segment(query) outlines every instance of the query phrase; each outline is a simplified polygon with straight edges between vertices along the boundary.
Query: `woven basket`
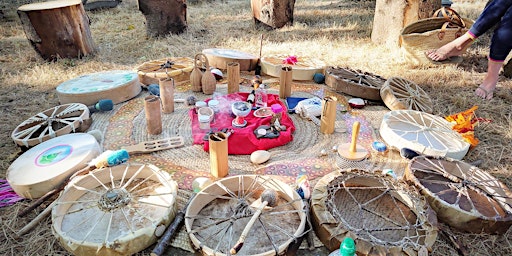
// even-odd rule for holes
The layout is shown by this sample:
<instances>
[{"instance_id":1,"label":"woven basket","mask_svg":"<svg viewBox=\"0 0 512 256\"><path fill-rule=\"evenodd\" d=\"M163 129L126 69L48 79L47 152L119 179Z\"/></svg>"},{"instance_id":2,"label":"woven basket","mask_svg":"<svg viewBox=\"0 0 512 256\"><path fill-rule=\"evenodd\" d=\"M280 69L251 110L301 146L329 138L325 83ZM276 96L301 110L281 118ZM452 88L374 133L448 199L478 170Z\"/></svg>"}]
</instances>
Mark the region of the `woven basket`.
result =
<instances>
[{"instance_id":1,"label":"woven basket","mask_svg":"<svg viewBox=\"0 0 512 256\"><path fill-rule=\"evenodd\" d=\"M448 43L467 32L474 22L474 21L464 18L462 18L465 24L465 27L457 27L449 26L443 29L443 25L448 21L444 18L433 17L435 18L431 18L423 19L408 25L401 31L399 42L405 60L414 64L430 64L430 60L426 57L425 52L432 49L436 49ZM465 49L463 49L463 53L467 50Z\"/></svg>"}]
</instances>

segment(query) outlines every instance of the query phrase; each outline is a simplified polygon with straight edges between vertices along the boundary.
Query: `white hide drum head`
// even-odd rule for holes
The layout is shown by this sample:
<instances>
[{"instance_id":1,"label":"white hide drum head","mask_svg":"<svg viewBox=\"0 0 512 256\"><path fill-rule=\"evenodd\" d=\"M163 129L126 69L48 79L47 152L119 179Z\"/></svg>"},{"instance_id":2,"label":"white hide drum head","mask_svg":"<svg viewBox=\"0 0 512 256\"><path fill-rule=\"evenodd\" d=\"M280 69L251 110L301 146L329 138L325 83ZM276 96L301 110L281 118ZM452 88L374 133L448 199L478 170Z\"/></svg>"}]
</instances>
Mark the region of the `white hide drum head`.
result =
<instances>
[{"instance_id":1,"label":"white hide drum head","mask_svg":"<svg viewBox=\"0 0 512 256\"><path fill-rule=\"evenodd\" d=\"M46 141L28 150L15 160L8 169L6 178L13 190L20 196L31 199L38 198L42 196L54 188L66 178L73 173L87 166L88 162L98 156L101 152L100 146L94 136L86 133L74 133L57 137Z\"/></svg>"}]
</instances>

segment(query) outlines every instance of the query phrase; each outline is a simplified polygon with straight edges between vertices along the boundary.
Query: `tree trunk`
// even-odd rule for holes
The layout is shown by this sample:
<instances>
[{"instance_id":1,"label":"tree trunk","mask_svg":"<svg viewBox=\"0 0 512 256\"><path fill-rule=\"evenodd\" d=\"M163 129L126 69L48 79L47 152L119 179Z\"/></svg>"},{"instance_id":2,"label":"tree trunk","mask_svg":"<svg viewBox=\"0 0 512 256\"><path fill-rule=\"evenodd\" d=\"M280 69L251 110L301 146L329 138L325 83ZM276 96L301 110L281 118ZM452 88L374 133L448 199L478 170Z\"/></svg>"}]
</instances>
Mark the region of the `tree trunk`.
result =
<instances>
[{"instance_id":1,"label":"tree trunk","mask_svg":"<svg viewBox=\"0 0 512 256\"><path fill-rule=\"evenodd\" d=\"M512 78L512 61L510 60L504 65L503 70L503 75L508 78Z\"/></svg>"},{"instance_id":2,"label":"tree trunk","mask_svg":"<svg viewBox=\"0 0 512 256\"><path fill-rule=\"evenodd\" d=\"M170 33L177 34L184 32L187 27L187 22L186 18L187 10L186 0L138 0L139 5L139 9L146 18L146 27L148 36L153 37L165 36Z\"/></svg>"},{"instance_id":3,"label":"tree trunk","mask_svg":"<svg viewBox=\"0 0 512 256\"><path fill-rule=\"evenodd\" d=\"M418 20L431 17L435 11L441 7L441 0L376 0L375 12L372 32L371 37L372 41L376 44L384 44L391 48L395 48L398 47L398 41L402 29L409 24Z\"/></svg>"},{"instance_id":4,"label":"tree trunk","mask_svg":"<svg viewBox=\"0 0 512 256\"><path fill-rule=\"evenodd\" d=\"M96 48L91 35L89 27L90 22L82 5L80 0L65 1L64 0L46 2L29 4L20 6L17 12L22 24L25 34L35 50L43 59L52 61L58 58L78 58L95 52Z\"/></svg>"},{"instance_id":5,"label":"tree trunk","mask_svg":"<svg viewBox=\"0 0 512 256\"><path fill-rule=\"evenodd\" d=\"M280 28L286 25L293 25L293 15L295 0L251 0L251 7L253 15L254 20L256 25L261 25L269 27L273 29Z\"/></svg>"}]
</instances>

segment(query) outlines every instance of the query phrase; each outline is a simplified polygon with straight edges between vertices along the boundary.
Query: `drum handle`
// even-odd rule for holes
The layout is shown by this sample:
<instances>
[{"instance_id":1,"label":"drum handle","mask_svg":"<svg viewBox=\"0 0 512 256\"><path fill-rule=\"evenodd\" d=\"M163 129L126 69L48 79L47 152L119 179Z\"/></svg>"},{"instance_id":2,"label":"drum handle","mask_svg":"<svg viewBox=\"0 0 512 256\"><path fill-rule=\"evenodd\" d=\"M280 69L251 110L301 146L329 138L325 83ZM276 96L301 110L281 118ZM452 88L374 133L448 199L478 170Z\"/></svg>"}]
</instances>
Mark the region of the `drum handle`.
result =
<instances>
[{"instance_id":1,"label":"drum handle","mask_svg":"<svg viewBox=\"0 0 512 256\"><path fill-rule=\"evenodd\" d=\"M195 196L196 195L192 195L189 199L187 203L184 208L177 213L173 221L166 230L151 253L151 256L162 256L169 244L171 239L179 228L184 219L186 208L187 210L188 206L192 200Z\"/></svg>"}]
</instances>

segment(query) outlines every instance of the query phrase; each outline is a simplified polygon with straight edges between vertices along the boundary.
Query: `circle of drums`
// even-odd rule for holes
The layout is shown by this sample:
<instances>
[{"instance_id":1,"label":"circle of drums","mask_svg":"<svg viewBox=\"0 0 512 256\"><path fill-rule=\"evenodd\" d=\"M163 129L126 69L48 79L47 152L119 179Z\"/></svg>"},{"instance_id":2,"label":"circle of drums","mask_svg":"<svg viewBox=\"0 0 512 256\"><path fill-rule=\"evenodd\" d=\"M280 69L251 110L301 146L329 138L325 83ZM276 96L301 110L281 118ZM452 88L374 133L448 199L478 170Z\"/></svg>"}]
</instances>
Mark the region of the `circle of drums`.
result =
<instances>
[{"instance_id":1,"label":"circle of drums","mask_svg":"<svg viewBox=\"0 0 512 256\"><path fill-rule=\"evenodd\" d=\"M141 80L155 81L172 76L178 83L187 81L195 64L188 58L172 58L142 64L137 72L120 70L90 74L67 81L57 87L57 94L62 105L36 114L18 126L11 135L16 144L27 149L7 170L7 180L17 194L28 199L39 199L63 184L64 188L51 208L52 230L61 245L74 255L132 255L158 243L153 252L155 256L162 254L159 244L167 246L179 222L183 219L193 247L206 255L281 255L313 232L330 251L338 249L344 238L349 237L355 240L358 255L412 255L431 250L437 238L437 219L465 232L505 233L512 224L512 193L506 186L486 172L461 160L469 148L451 129L447 121L426 112L398 107L398 99L392 95L394 89L401 98L408 90L417 97L424 92L414 84L395 77L384 85L386 98L392 97L394 109L384 116L380 129L382 140L393 149L401 149L402 145L428 153L411 159L402 178L384 173L353 169L337 170L323 177L311 189L306 176L297 177L296 184L286 184L277 177L269 175L242 175L226 177L213 182L201 182L185 206L179 207L177 183L171 179L169 174L150 164L139 164L123 161L98 167L90 164L102 155L97 137L85 132L91 123L91 112L99 110L98 103L107 97L115 104L134 98L141 92ZM249 71L253 68L258 58L230 50L209 51L205 54L225 53L210 63L245 61ZM340 88L337 76L353 76L352 70L331 70L326 73L326 83L330 81ZM74 178L73 174L88 168L89 172ZM319 71L308 71L308 78ZM425 101L422 96L418 106L423 106Z\"/></svg>"}]
</instances>

